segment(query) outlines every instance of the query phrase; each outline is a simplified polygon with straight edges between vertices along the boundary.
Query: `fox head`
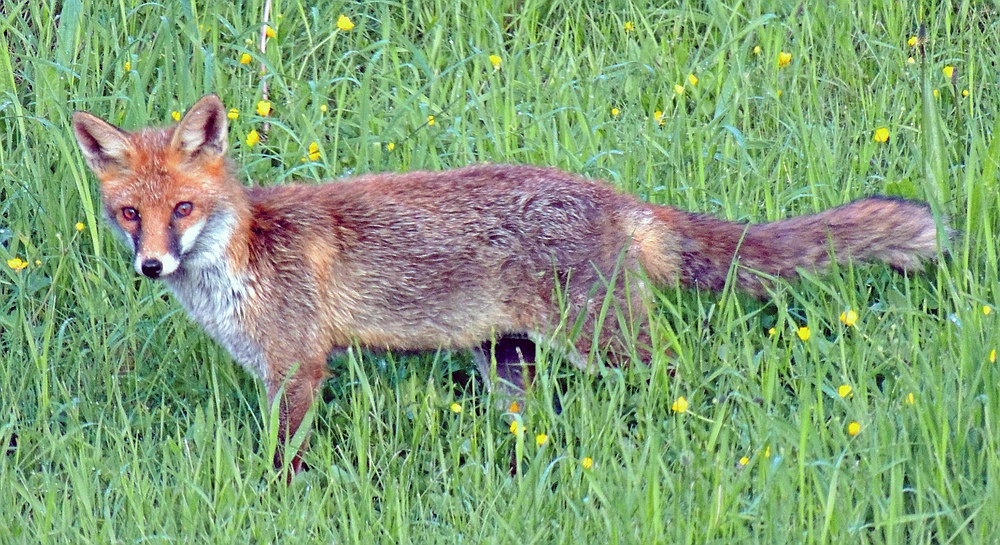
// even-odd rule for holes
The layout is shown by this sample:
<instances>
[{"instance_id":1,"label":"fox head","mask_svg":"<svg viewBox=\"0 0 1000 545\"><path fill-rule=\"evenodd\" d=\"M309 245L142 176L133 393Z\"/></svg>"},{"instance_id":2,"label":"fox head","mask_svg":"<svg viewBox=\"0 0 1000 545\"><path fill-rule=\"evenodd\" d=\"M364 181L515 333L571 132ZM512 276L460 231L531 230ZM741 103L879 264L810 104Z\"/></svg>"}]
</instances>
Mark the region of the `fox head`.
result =
<instances>
[{"instance_id":1,"label":"fox head","mask_svg":"<svg viewBox=\"0 0 1000 545\"><path fill-rule=\"evenodd\" d=\"M227 116L221 100L216 95L208 95L197 101L176 126L127 132L91 114L78 111L73 114L73 129L86 163L99 179L102 201L109 221L121 237L134 250L134 267L136 272L151 278L167 277L177 271L186 255L194 251L210 220L225 216L224 204L233 191L226 158L228 127ZM228 221L214 221L212 229L216 230Z\"/></svg>"}]
</instances>

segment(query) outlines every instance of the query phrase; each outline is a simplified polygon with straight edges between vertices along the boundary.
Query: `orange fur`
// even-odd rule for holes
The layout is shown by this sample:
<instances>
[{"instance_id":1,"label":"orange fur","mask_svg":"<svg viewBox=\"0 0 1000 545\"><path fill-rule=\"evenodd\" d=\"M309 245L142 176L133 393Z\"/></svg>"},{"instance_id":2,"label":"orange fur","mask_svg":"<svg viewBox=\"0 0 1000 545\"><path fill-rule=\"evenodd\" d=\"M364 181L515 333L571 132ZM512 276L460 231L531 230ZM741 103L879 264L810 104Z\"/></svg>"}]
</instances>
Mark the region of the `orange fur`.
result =
<instances>
[{"instance_id":1,"label":"orange fur","mask_svg":"<svg viewBox=\"0 0 1000 545\"><path fill-rule=\"evenodd\" d=\"M207 96L194 105L177 126L128 133L82 111L74 114L74 130L86 161L99 179L103 203L112 227L134 249L136 271L163 280L191 315L245 367L264 381L270 399L280 398L281 437L295 433L326 375L326 356L356 343L372 349L423 350L479 348L493 339L516 338L496 364L499 377L522 386L519 363L532 363L524 335L554 343L582 366L595 351L618 363L633 356L649 359L647 283L722 289L735 259L735 286L759 297L766 294L768 277L794 277L798 269L821 270L832 260L881 260L907 270L938 254L936 222L925 205L883 198L864 199L823 213L759 225L738 224L642 202L607 185L553 169L528 166L478 165L448 171L366 175L325 184L246 188L238 182L226 158L227 130L226 111L217 96ZM488 361L479 353L480 368L490 373ZM582 327L575 339L566 336L578 323Z\"/></svg>"}]
</instances>

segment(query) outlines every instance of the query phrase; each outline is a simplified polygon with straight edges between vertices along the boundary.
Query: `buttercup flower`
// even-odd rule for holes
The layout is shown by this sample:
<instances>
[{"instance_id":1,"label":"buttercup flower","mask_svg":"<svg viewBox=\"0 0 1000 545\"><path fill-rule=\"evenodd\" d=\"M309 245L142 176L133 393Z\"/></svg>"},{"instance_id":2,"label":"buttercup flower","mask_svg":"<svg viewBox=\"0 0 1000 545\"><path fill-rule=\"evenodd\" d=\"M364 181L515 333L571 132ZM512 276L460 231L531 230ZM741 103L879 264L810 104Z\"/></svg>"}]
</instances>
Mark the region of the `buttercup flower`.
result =
<instances>
[{"instance_id":1,"label":"buttercup flower","mask_svg":"<svg viewBox=\"0 0 1000 545\"><path fill-rule=\"evenodd\" d=\"M761 47L758 45L756 45L753 49L753 53L756 55L760 55L762 51Z\"/></svg>"},{"instance_id":2,"label":"buttercup flower","mask_svg":"<svg viewBox=\"0 0 1000 545\"><path fill-rule=\"evenodd\" d=\"M792 54L783 51L779 53L778 62L778 67L783 68L789 65L792 59Z\"/></svg>"},{"instance_id":3,"label":"buttercup flower","mask_svg":"<svg viewBox=\"0 0 1000 545\"><path fill-rule=\"evenodd\" d=\"M171 111L171 116L174 121L179 121L181 117L181 115L179 111Z\"/></svg>"},{"instance_id":4,"label":"buttercup flower","mask_svg":"<svg viewBox=\"0 0 1000 545\"><path fill-rule=\"evenodd\" d=\"M520 408L517 402L518 401L512 401L508 409L508 412L513 413L518 413L520 412Z\"/></svg>"},{"instance_id":5,"label":"buttercup flower","mask_svg":"<svg viewBox=\"0 0 1000 545\"><path fill-rule=\"evenodd\" d=\"M679 84L675 84L674 89L675 93L678 95L682 95L684 92L684 88L683 86Z\"/></svg>"},{"instance_id":6,"label":"buttercup flower","mask_svg":"<svg viewBox=\"0 0 1000 545\"><path fill-rule=\"evenodd\" d=\"M340 30L345 32L353 29L355 25L346 15L341 14L338 18L337 22L337 26Z\"/></svg>"},{"instance_id":7,"label":"buttercup flower","mask_svg":"<svg viewBox=\"0 0 1000 545\"><path fill-rule=\"evenodd\" d=\"M838 395L842 398L846 398L851 395L852 389L850 385L844 384L838 387Z\"/></svg>"},{"instance_id":8,"label":"buttercup flower","mask_svg":"<svg viewBox=\"0 0 1000 545\"><path fill-rule=\"evenodd\" d=\"M917 36L912 36L908 39L907 43L910 47L914 47L918 44L918 40Z\"/></svg>"},{"instance_id":9,"label":"buttercup flower","mask_svg":"<svg viewBox=\"0 0 1000 545\"><path fill-rule=\"evenodd\" d=\"M623 26L624 30L626 33L631 32L635 30L635 26L633 22L629 21L626 21Z\"/></svg>"},{"instance_id":10,"label":"buttercup flower","mask_svg":"<svg viewBox=\"0 0 1000 545\"><path fill-rule=\"evenodd\" d=\"M27 262L22 260L19 258L14 258L7 261L8 267L16 271L22 270L28 266Z\"/></svg>"},{"instance_id":11,"label":"buttercup flower","mask_svg":"<svg viewBox=\"0 0 1000 545\"><path fill-rule=\"evenodd\" d=\"M688 75L688 81L692 86L696 86L698 84L699 80L693 73Z\"/></svg>"},{"instance_id":12,"label":"buttercup flower","mask_svg":"<svg viewBox=\"0 0 1000 545\"><path fill-rule=\"evenodd\" d=\"M433 126L435 123L435 119L433 115L429 115L427 118L427 122L428 126Z\"/></svg>"},{"instance_id":13,"label":"buttercup flower","mask_svg":"<svg viewBox=\"0 0 1000 545\"><path fill-rule=\"evenodd\" d=\"M247 135L245 141L248 146L252 147L260 142L260 137L256 130L251 130Z\"/></svg>"},{"instance_id":14,"label":"buttercup flower","mask_svg":"<svg viewBox=\"0 0 1000 545\"><path fill-rule=\"evenodd\" d=\"M547 442L548 438L547 434L541 433L543 434L538 434L536 437L536 443L539 447L543 445Z\"/></svg>"},{"instance_id":15,"label":"buttercup flower","mask_svg":"<svg viewBox=\"0 0 1000 545\"><path fill-rule=\"evenodd\" d=\"M654 112L654 119L657 123L661 125L663 124L665 120L663 112L659 110L658 110Z\"/></svg>"},{"instance_id":16,"label":"buttercup flower","mask_svg":"<svg viewBox=\"0 0 1000 545\"><path fill-rule=\"evenodd\" d=\"M389 142L386 146L387 151L391 151L390 152L394 150L395 146L394 142Z\"/></svg>"},{"instance_id":17,"label":"buttercup flower","mask_svg":"<svg viewBox=\"0 0 1000 545\"><path fill-rule=\"evenodd\" d=\"M320 157L319 147L317 142L313 141L308 148L308 154L309 160L314 161L318 160Z\"/></svg>"},{"instance_id":18,"label":"buttercup flower","mask_svg":"<svg viewBox=\"0 0 1000 545\"><path fill-rule=\"evenodd\" d=\"M239 115L239 110L236 108L232 108L228 111L227 116L229 119L234 120L238 119Z\"/></svg>"},{"instance_id":19,"label":"buttercup flower","mask_svg":"<svg viewBox=\"0 0 1000 545\"><path fill-rule=\"evenodd\" d=\"M746 466L749 462L750 461L749 457L745 456L744 456L740 458L739 463L742 466Z\"/></svg>"},{"instance_id":20,"label":"buttercup flower","mask_svg":"<svg viewBox=\"0 0 1000 545\"><path fill-rule=\"evenodd\" d=\"M131 65L130 61L126 61L124 64L124 70L127 72L131 70Z\"/></svg>"},{"instance_id":21,"label":"buttercup flower","mask_svg":"<svg viewBox=\"0 0 1000 545\"><path fill-rule=\"evenodd\" d=\"M911 405L915 404L915 398L914 393L910 392L911 393L908 393L904 400L905 404Z\"/></svg>"},{"instance_id":22,"label":"buttercup flower","mask_svg":"<svg viewBox=\"0 0 1000 545\"><path fill-rule=\"evenodd\" d=\"M873 139L875 142L884 143L888 141L890 135L888 129L884 127L880 127L874 132Z\"/></svg>"},{"instance_id":23,"label":"buttercup flower","mask_svg":"<svg viewBox=\"0 0 1000 545\"><path fill-rule=\"evenodd\" d=\"M986 305L984 305L982 311L984 315L988 315L992 312L992 308L990 306Z\"/></svg>"},{"instance_id":24,"label":"buttercup flower","mask_svg":"<svg viewBox=\"0 0 1000 545\"><path fill-rule=\"evenodd\" d=\"M803 326L798 328L797 332L797 336L803 341L807 341L811 336L811 332L807 326Z\"/></svg>"},{"instance_id":25,"label":"buttercup flower","mask_svg":"<svg viewBox=\"0 0 1000 545\"><path fill-rule=\"evenodd\" d=\"M511 433L515 434L519 434L524 432L524 428L517 420L512 421L509 429Z\"/></svg>"},{"instance_id":26,"label":"buttercup flower","mask_svg":"<svg viewBox=\"0 0 1000 545\"><path fill-rule=\"evenodd\" d=\"M83 231L85 228L85 224L81 222L77 222L74 227L78 231Z\"/></svg>"},{"instance_id":27,"label":"buttercup flower","mask_svg":"<svg viewBox=\"0 0 1000 545\"><path fill-rule=\"evenodd\" d=\"M616 107L613 107L610 112L612 117L616 117L620 114L620 110Z\"/></svg>"},{"instance_id":28,"label":"buttercup flower","mask_svg":"<svg viewBox=\"0 0 1000 545\"><path fill-rule=\"evenodd\" d=\"M839 318L846 326L851 327L855 324L858 318L858 314L852 310L848 310L841 313Z\"/></svg>"},{"instance_id":29,"label":"buttercup flower","mask_svg":"<svg viewBox=\"0 0 1000 545\"><path fill-rule=\"evenodd\" d=\"M450 410L454 413L458 414L462 412L463 410L462 406L458 403L454 403L450 406Z\"/></svg>"},{"instance_id":30,"label":"buttercup flower","mask_svg":"<svg viewBox=\"0 0 1000 545\"><path fill-rule=\"evenodd\" d=\"M250 63L252 59L251 55L248 53L242 53L239 59L240 64L242 64L246 65Z\"/></svg>"},{"instance_id":31,"label":"buttercup flower","mask_svg":"<svg viewBox=\"0 0 1000 545\"><path fill-rule=\"evenodd\" d=\"M851 422L848 426L848 433L852 436L856 436L860 431L861 427L858 422Z\"/></svg>"},{"instance_id":32,"label":"buttercup flower","mask_svg":"<svg viewBox=\"0 0 1000 545\"><path fill-rule=\"evenodd\" d=\"M688 401L682 396L677 398L671 407L672 411L679 413L683 413L687 411L689 407Z\"/></svg>"},{"instance_id":33,"label":"buttercup flower","mask_svg":"<svg viewBox=\"0 0 1000 545\"><path fill-rule=\"evenodd\" d=\"M271 110L271 103L268 101L262 101L264 100L258 102L256 107L256 111L259 116L268 116Z\"/></svg>"},{"instance_id":34,"label":"buttercup flower","mask_svg":"<svg viewBox=\"0 0 1000 545\"><path fill-rule=\"evenodd\" d=\"M584 469L588 470L592 468L593 464L593 459L590 457L584 457L581 461L581 465Z\"/></svg>"},{"instance_id":35,"label":"buttercup flower","mask_svg":"<svg viewBox=\"0 0 1000 545\"><path fill-rule=\"evenodd\" d=\"M488 58L492 65L495 70L500 70L502 61L501 57L497 55L490 55Z\"/></svg>"},{"instance_id":36,"label":"buttercup flower","mask_svg":"<svg viewBox=\"0 0 1000 545\"><path fill-rule=\"evenodd\" d=\"M273 38L277 35L274 29L268 25L264 25L264 31L267 38Z\"/></svg>"},{"instance_id":37,"label":"buttercup flower","mask_svg":"<svg viewBox=\"0 0 1000 545\"><path fill-rule=\"evenodd\" d=\"M950 65L946 65L942 70L942 71L946 78L951 79L953 79L952 78L954 74L954 67Z\"/></svg>"},{"instance_id":38,"label":"buttercup flower","mask_svg":"<svg viewBox=\"0 0 1000 545\"><path fill-rule=\"evenodd\" d=\"M989 355L989 360L992 364L996 362L997 353L996 349L991 350L991 351Z\"/></svg>"}]
</instances>

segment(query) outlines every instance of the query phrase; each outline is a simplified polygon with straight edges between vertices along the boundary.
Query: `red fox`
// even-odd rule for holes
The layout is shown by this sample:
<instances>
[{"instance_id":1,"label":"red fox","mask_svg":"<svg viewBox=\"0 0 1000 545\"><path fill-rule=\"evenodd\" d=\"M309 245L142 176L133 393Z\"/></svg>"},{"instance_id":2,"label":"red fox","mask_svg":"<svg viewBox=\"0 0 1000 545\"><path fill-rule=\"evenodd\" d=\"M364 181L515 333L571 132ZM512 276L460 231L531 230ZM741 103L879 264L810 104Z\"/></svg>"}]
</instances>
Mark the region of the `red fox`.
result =
<instances>
[{"instance_id":1,"label":"red fox","mask_svg":"<svg viewBox=\"0 0 1000 545\"><path fill-rule=\"evenodd\" d=\"M524 338L564 346L570 358L582 365L593 348L614 361L649 358L648 318L649 284L720 290L730 275L737 288L756 296L766 296L770 278L795 276L798 269L821 271L832 262L881 260L900 270L912 270L938 255L937 222L926 205L883 197L867 198L816 214L756 225L741 224L643 202L608 185L550 168L485 164L444 171L365 175L320 185L297 184L247 188L239 182L227 157L228 115L217 95L200 99L175 126L127 132L83 111L73 114L73 130L87 164L99 180L103 204L110 224L133 253L136 273L162 280L190 314L250 372L263 380L271 402L278 398L281 441L295 434L327 373L327 356L355 344L372 349L428 350L490 347L494 339L513 339L505 352L496 350L497 375L517 381L518 372L506 368L526 359ZM630 334L618 319L603 317L609 305L636 325ZM297 452L290 465L297 472L302 460Z\"/></svg>"}]
</instances>

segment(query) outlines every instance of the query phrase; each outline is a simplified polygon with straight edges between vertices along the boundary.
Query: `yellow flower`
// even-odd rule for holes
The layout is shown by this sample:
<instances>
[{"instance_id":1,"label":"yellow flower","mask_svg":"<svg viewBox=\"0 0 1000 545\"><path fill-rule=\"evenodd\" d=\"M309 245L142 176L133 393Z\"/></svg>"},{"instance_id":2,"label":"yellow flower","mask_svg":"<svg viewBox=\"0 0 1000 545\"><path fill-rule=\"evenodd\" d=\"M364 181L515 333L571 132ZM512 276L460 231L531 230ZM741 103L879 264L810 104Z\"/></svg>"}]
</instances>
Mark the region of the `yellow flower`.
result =
<instances>
[{"instance_id":1,"label":"yellow flower","mask_svg":"<svg viewBox=\"0 0 1000 545\"><path fill-rule=\"evenodd\" d=\"M85 224L81 222L77 222L75 225L75 229L78 231L83 231L85 228Z\"/></svg>"},{"instance_id":2,"label":"yellow flower","mask_svg":"<svg viewBox=\"0 0 1000 545\"><path fill-rule=\"evenodd\" d=\"M740 458L739 463L742 466L746 466L749 462L750 461L749 457L745 456L744 456Z\"/></svg>"},{"instance_id":3,"label":"yellow flower","mask_svg":"<svg viewBox=\"0 0 1000 545\"><path fill-rule=\"evenodd\" d=\"M811 335L810 329L806 326L803 326L798 328L797 332L797 336L803 341L808 341Z\"/></svg>"},{"instance_id":4,"label":"yellow flower","mask_svg":"<svg viewBox=\"0 0 1000 545\"><path fill-rule=\"evenodd\" d=\"M309 160L314 161L318 160L320 157L319 147L317 142L313 141L308 148L308 154Z\"/></svg>"},{"instance_id":5,"label":"yellow flower","mask_svg":"<svg viewBox=\"0 0 1000 545\"><path fill-rule=\"evenodd\" d=\"M581 461L581 466L586 470L588 470L592 468L593 464L593 459L590 457L584 457Z\"/></svg>"},{"instance_id":6,"label":"yellow flower","mask_svg":"<svg viewBox=\"0 0 1000 545\"><path fill-rule=\"evenodd\" d=\"M918 40L917 36L912 36L908 39L907 43L910 47L914 47L918 44Z\"/></svg>"},{"instance_id":7,"label":"yellow flower","mask_svg":"<svg viewBox=\"0 0 1000 545\"><path fill-rule=\"evenodd\" d=\"M616 117L620 114L620 110L616 107L613 107L610 112L612 117Z\"/></svg>"},{"instance_id":8,"label":"yellow flower","mask_svg":"<svg viewBox=\"0 0 1000 545\"><path fill-rule=\"evenodd\" d=\"M758 45L756 45L753 49L753 53L756 55L760 55L762 51L761 47Z\"/></svg>"},{"instance_id":9,"label":"yellow flower","mask_svg":"<svg viewBox=\"0 0 1000 545\"><path fill-rule=\"evenodd\" d=\"M174 121L179 121L181 117L181 115L179 111L171 111L171 116Z\"/></svg>"},{"instance_id":10,"label":"yellow flower","mask_svg":"<svg viewBox=\"0 0 1000 545\"><path fill-rule=\"evenodd\" d=\"M765 450L764 456L767 458L768 457L770 457L771 453L771 447L768 445Z\"/></svg>"},{"instance_id":11,"label":"yellow flower","mask_svg":"<svg viewBox=\"0 0 1000 545\"><path fill-rule=\"evenodd\" d=\"M239 115L239 110L236 108L232 108L228 111L227 116L229 119L234 120L238 119Z\"/></svg>"},{"instance_id":12,"label":"yellow flower","mask_svg":"<svg viewBox=\"0 0 1000 545\"><path fill-rule=\"evenodd\" d=\"M839 316L840 321L844 323L847 327L852 327L856 322L858 318L858 314L852 310L848 310L841 313L840 318Z\"/></svg>"},{"instance_id":13,"label":"yellow flower","mask_svg":"<svg viewBox=\"0 0 1000 545\"><path fill-rule=\"evenodd\" d=\"M264 25L264 31L267 38L273 38L277 35L274 29L268 25Z\"/></svg>"},{"instance_id":14,"label":"yellow flower","mask_svg":"<svg viewBox=\"0 0 1000 545\"><path fill-rule=\"evenodd\" d=\"M884 143L888 141L890 136L888 128L884 127L879 127L874 133L873 140L880 143Z\"/></svg>"},{"instance_id":15,"label":"yellow flower","mask_svg":"<svg viewBox=\"0 0 1000 545\"><path fill-rule=\"evenodd\" d=\"M678 95L682 95L684 92L684 88L683 86L679 84L675 84L674 89L675 93Z\"/></svg>"},{"instance_id":16,"label":"yellow flower","mask_svg":"<svg viewBox=\"0 0 1000 545\"><path fill-rule=\"evenodd\" d=\"M124 68L126 72L129 72L131 69L131 65L130 61L126 61L124 64Z\"/></svg>"},{"instance_id":17,"label":"yellow flower","mask_svg":"<svg viewBox=\"0 0 1000 545\"><path fill-rule=\"evenodd\" d=\"M777 331L775 327L771 327L768 331L769 336L773 336L777 335Z\"/></svg>"},{"instance_id":18,"label":"yellow flower","mask_svg":"<svg viewBox=\"0 0 1000 545\"><path fill-rule=\"evenodd\" d=\"M658 110L654 112L654 119L657 123L661 125L663 124L665 120L663 112L659 110Z\"/></svg>"},{"instance_id":19,"label":"yellow flower","mask_svg":"<svg viewBox=\"0 0 1000 545\"><path fill-rule=\"evenodd\" d=\"M915 398L914 393L911 392L904 398L904 402L909 405L914 405L915 403Z\"/></svg>"},{"instance_id":20,"label":"yellow flower","mask_svg":"<svg viewBox=\"0 0 1000 545\"><path fill-rule=\"evenodd\" d=\"M858 422L851 422L848 426L848 433L852 436L856 436L860 431L861 427Z\"/></svg>"},{"instance_id":21,"label":"yellow flower","mask_svg":"<svg viewBox=\"0 0 1000 545\"><path fill-rule=\"evenodd\" d=\"M22 260L19 258L14 258L7 261L7 265L12 269L16 271L22 270L28 266L27 262Z\"/></svg>"},{"instance_id":22,"label":"yellow flower","mask_svg":"<svg viewBox=\"0 0 1000 545\"><path fill-rule=\"evenodd\" d=\"M986 305L984 305L982 311L984 315L988 315L992 312L992 308L990 306Z\"/></svg>"},{"instance_id":23,"label":"yellow flower","mask_svg":"<svg viewBox=\"0 0 1000 545\"><path fill-rule=\"evenodd\" d=\"M543 434L538 434L535 439L538 446L542 446L543 445L547 442L548 438L547 434L541 433Z\"/></svg>"},{"instance_id":24,"label":"yellow flower","mask_svg":"<svg viewBox=\"0 0 1000 545\"><path fill-rule=\"evenodd\" d=\"M689 74L687 80L688 78L688 82L693 86L695 86L698 84L699 80L694 74Z\"/></svg>"},{"instance_id":25,"label":"yellow flower","mask_svg":"<svg viewBox=\"0 0 1000 545\"><path fill-rule=\"evenodd\" d=\"M271 103L268 101L262 101L264 100L258 102L256 107L256 111L259 116L268 116L271 110Z\"/></svg>"},{"instance_id":26,"label":"yellow flower","mask_svg":"<svg viewBox=\"0 0 1000 545\"><path fill-rule=\"evenodd\" d=\"M953 77L954 73L954 67L950 65L946 65L942 70L942 71L946 78L950 79Z\"/></svg>"},{"instance_id":27,"label":"yellow flower","mask_svg":"<svg viewBox=\"0 0 1000 545\"><path fill-rule=\"evenodd\" d=\"M968 89L964 89L962 92L962 96L964 97L968 97L969 95L970 94Z\"/></svg>"},{"instance_id":28,"label":"yellow flower","mask_svg":"<svg viewBox=\"0 0 1000 545\"><path fill-rule=\"evenodd\" d=\"M780 99L782 95L782 90L778 90L777 93L777 98L779 98Z\"/></svg>"},{"instance_id":29,"label":"yellow flower","mask_svg":"<svg viewBox=\"0 0 1000 545\"><path fill-rule=\"evenodd\" d=\"M844 384L838 387L838 395L842 398L846 398L851 395L852 389L850 385Z\"/></svg>"},{"instance_id":30,"label":"yellow flower","mask_svg":"<svg viewBox=\"0 0 1000 545\"><path fill-rule=\"evenodd\" d=\"M462 412L463 410L462 406L461 405L457 403L453 403L450 407L450 409L452 412L457 414Z\"/></svg>"},{"instance_id":31,"label":"yellow flower","mask_svg":"<svg viewBox=\"0 0 1000 545\"><path fill-rule=\"evenodd\" d=\"M995 363L996 361L997 354L996 349L992 349L989 355L989 360L991 363Z\"/></svg>"},{"instance_id":32,"label":"yellow flower","mask_svg":"<svg viewBox=\"0 0 1000 545\"><path fill-rule=\"evenodd\" d=\"M688 401L682 396L677 398L671 407L672 411L679 413L683 413L687 411L689 407Z\"/></svg>"},{"instance_id":33,"label":"yellow flower","mask_svg":"<svg viewBox=\"0 0 1000 545\"><path fill-rule=\"evenodd\" d=\"M321 104L319 108L322 113L326 113L328 110L328 106L325 104Z\"/></svg>"},{"instance_id":34,"label":"yellow flower","mask_svg":"<svg viewBox=\"0 0 1000 545\"><path fill-rule=\"evenodd\" d=\"M497 55L489 55L489 60L495 70L500 70L502 61L501 57Z\"/></svg>"},{"instance_id":35,"label":"yellow flower","mask_svg":"<svg viewBox=\"0 0 1000 545\"><path fill-rule=\"evenodd\" d=\"M635 30L635 26L634 23L630 21L626 21L623 26L626 33L631 32Z\"/></svg>"},{"instance_id":36,"label":"yellow flower","mask_svg":"<svg viewBox=\"0 0 1000 545\"><path fill-rule=\"evenodd\" d=\"M240 64L242 64L246 65L250 63L252 59L251 55L248 53L242 53L239 59Z\"/></svg>"},{"instance_id":37,"label":"yellow flower","mask_svg":"<svg viewBox=\"0 0 1000 545\"><path fill-rule=\"evenodd\" d=\"M936 89L934 89L932 93L935 98L939 97L939 91Z\"/></svg>"},{"instance_id":38,"label":"yellow flower","mask_svg":"<svg viewBox=\"0 0 1000 545\"><path fill-rule=\"evenodd\" d=\"M248 146L252 147L260 142L260 137L256 130L252 130L247 134L245 142Z\"/></svg>"},{"instance_id":39,"label":"yellow flower","mask_svg":"<svg viewBox=\"0 0 1000 545\"><path fill-rule=\"evenodd\" d=\"M510 432L514 434L520 434L524 432L524 428L517 420L513 420L510 425Z\"/></svg>"},{"instance_id":40,"label":"yellow flower","mask_svg":"<svg viewBox=\"0 0 1000 545\"><path fill-rule=\"evenodd\" d=\"M342 31L349 31L353 29L355 25L350 18L345 15L341 14L338 18L337 23L337 27Z\"/></svg>"},{"instance_id":41,"label":"yellow flower","mask_svg":"<svg viewBox=\"0 0 1000 545\"><path fill-rule=\"evenodd\" d=\"M778 62L778 67L783 68L789 65L792 59L792 54L783 51L779 53Z\"/></svg>"},{"instance_id":42,"label":"yellow flower","mask_svg":"<svg viewBox=\"0 0 1000 545\"><path fill-rule=\"evenodd\" d=\"M435 123L435 119L433 115L429 115L427 118L427 122L428 126L433 126Z\"/></svg>"},{"instance_id":43,"label":"yellow flower","mask_svg":"<svg viewBox=\"0 0 1000 545\"><path fill-rule=\"evenodd\" d=\"M518 413L520 412L520 408L517 402L518 401L512 401L508 409L508 412L513 413Z\"/></svg>"},{"instance_id":44,"label":"yellow flower","mask_svg":"<svg viewBox=\"0 0 1000 545\"><path fill-rule=\"evenodd\" d=\"M389 142L386 146L387 151L391 151L390 152L394 150L395 146L394 142Z\"/></svg>"},{"instance_id":45,"label":"yellow flower","mask_svg":"<svg viewBox=\"0 0 1000 545\"><path fill-rule=\"evenodd\" d=\"M40 266L42 263L42 261L37 259L35 261L35 265L38 266Z\"/></svg>"},{"instance_id":46,"label":"yellow flower","mask_svg":"<svg viewBox=\"0 0 1000 545\"><path fill-rule=\"evenodd\" d=\"M915 60L914 57L910 56L909 58L908 56L907 63L910 64L915 64Z\"/></svg>"}]
</instances>

